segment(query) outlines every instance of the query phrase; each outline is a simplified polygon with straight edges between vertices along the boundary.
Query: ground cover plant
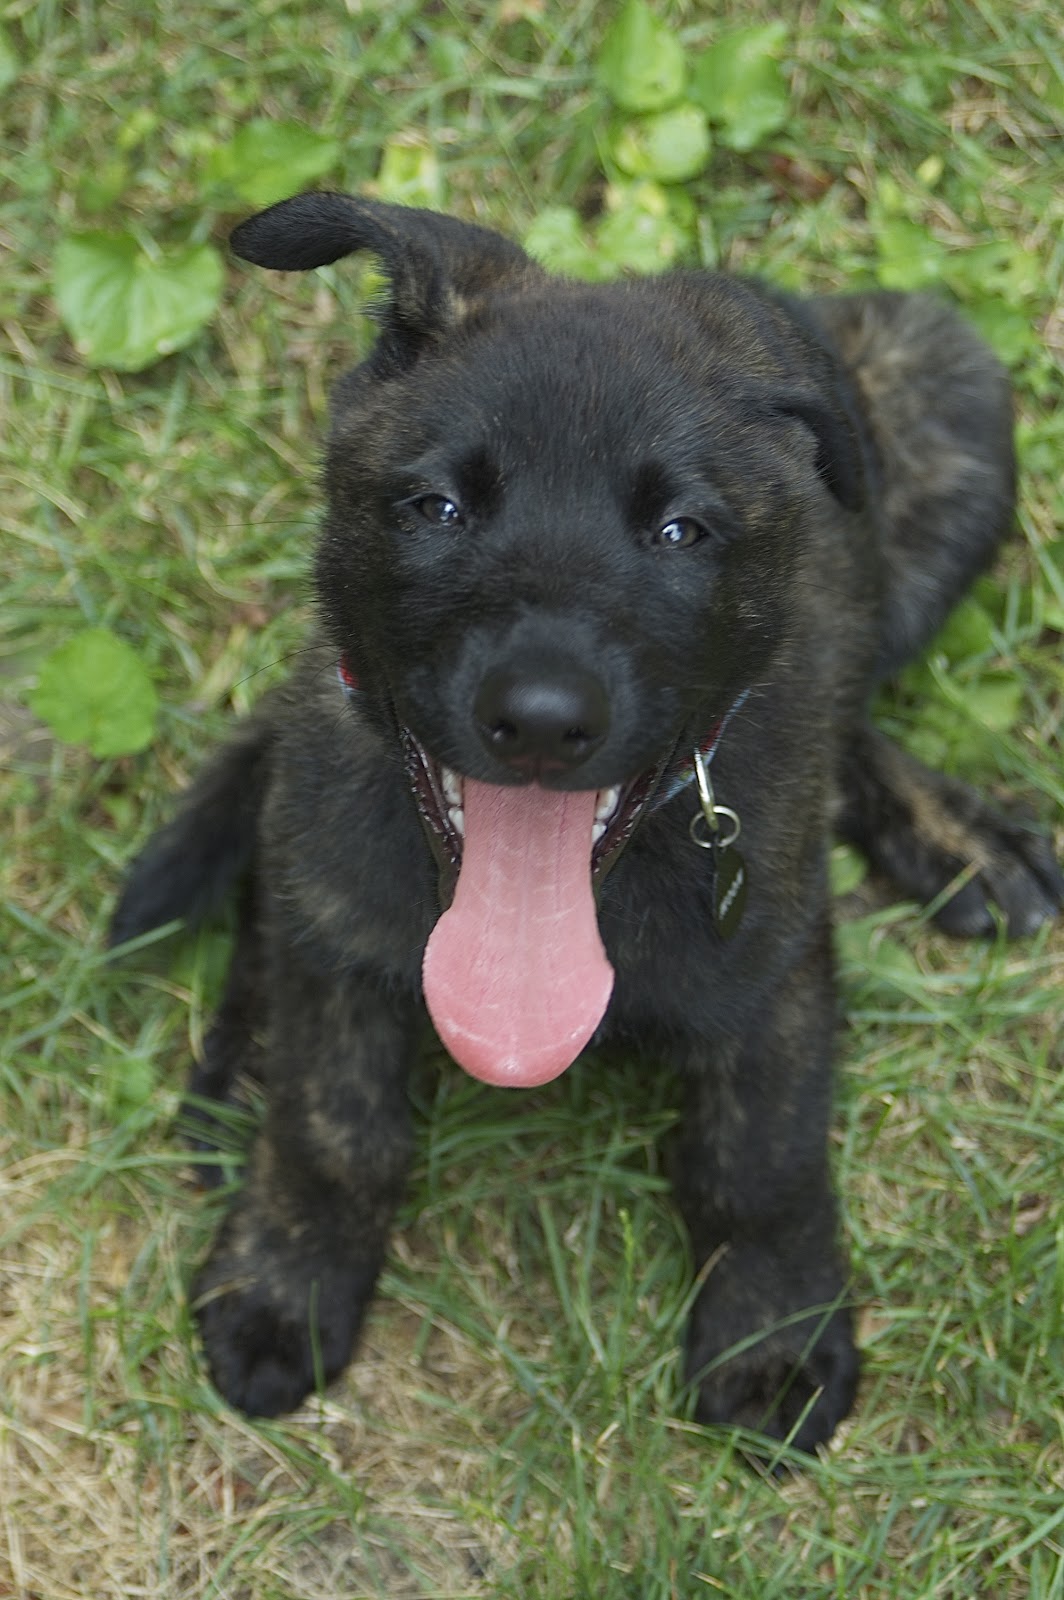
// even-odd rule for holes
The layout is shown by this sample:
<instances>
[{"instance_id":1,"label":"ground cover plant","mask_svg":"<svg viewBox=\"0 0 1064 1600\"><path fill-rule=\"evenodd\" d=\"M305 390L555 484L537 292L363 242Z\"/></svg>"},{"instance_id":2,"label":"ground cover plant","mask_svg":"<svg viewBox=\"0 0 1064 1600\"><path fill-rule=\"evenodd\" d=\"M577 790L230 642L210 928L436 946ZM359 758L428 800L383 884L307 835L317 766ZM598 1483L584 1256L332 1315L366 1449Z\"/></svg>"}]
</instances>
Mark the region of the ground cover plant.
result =
<instances>
[{"instance_id":1,"label":"ground cover plant","mask_svg":"<svg viewBox=\"0 0 1064 1600\"><path fill-rule=\"evenodd\" d=\"M421 1597L878 1597L1064 1597L1064 1094L1064 935L977 947L949 942L838 855L845 1016L834 1146L866 1367L857 1410L829 1454L798 1476L774 1478L746 1466L736 1441L685 1421L678 1348L692 1283L658 1154L677 1102L671 1081L587 1060L551 1089L511 1097L478 1087L429 1051L417 1087L421 1153L358 1364L292 1419L254 1427L221 1406L196 1357L183 1291L217 1216L191 1187L173 1121L189 1051L197 1051L224 966L226 929L153 945L119 968L103 959L103 933L122 865L231 716L247 708L301 644L324 391L370 334L359 310L373 281L350 267L269 282L224 264L225 228L243 212L311 181L442 206L513 232L557 268L597 277L688 261L759 272L788 287L928 286L957 299L1014 369L1024 480L1017 539L931 651L883 700L881 720L930 762L1027 797L1064 844L1064 542L1061 538L1064 62L1052 3L807 6L786 24L760 4L597 7L525 0L446 7L419 0L337 7L54 3L0 7L1 227L2 749L4 975L0 1004L0 1596Z\"/></svg>"}]
</instances>

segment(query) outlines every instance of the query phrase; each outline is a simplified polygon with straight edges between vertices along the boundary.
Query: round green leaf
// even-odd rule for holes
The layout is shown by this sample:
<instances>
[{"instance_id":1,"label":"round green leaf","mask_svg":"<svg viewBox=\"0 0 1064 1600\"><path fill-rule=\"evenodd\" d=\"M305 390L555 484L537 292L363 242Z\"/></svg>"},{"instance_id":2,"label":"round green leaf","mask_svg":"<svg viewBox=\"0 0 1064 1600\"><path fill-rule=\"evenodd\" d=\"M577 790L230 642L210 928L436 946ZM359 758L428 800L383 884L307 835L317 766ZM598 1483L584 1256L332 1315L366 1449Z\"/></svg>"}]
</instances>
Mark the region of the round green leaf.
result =
<instances>
[{"instance_id":1,"label":"round green leaf","mask_svg":"<svg viewBox=\"0 0 1064 1600\"><path fill-rule=\"evenodd\" d=\"M935 649L946 656L953 666L975 657L987 654L993 647L993 623L991 617L975 598L967 596L957 605L936 637Z\"/></svg>"},{"instance_id":2,"label":"round green leaf","mask_svg":"<svg viewBox=\"0 0 1064 1600\"><path fill-rule=\"evenodd\" d=\"M620 265L602 259L586 237L578 215L572 207L559 206L547 208L540 212L527 231L523 243L528 253L550 271L589 281L600 281L618 276Z\"/></svg>"},{"instance_id":3,"label":"round green leaf","mask_svg":"<svg viewBox=\"0 0 1064 1600\"><path fill-rule=\"evenodd\" d=\"M37 687L30 698L30 707L64 743L86 744L97 759L137 752L150 744L154 735L158 696L147 670L130 645L105 628L89 628L51 652L42 665Z\"/></svg>"},{"instance_id":4,"label":"round green leaf","mask_svg":"<svg viewBox=\"0 0 1064 1600\"><path fill-rule=\"evenodd\" d=\"M789 96L787 83L777 58L786 41L787 29L781 21L732 32L704 53L695 70L688 96L700 105L714 124L721 127L720 139L727 147L740 151L751 150L786 124L789 113Z\"/></svg>"},{"instance_id":5,"label":"round green leaf","mask_svg":"<svg viewBox=\"0 0 1064 1600\"><path fill-rule=\"evenodd\" d=\"M686 78L684 54L680 43L642 0L629 0L605 36L596 64L596 73L599 81L615 103L623 110L637 112L660 110L676 102L682 95Z\"/></svg>"},{"instance_id":6,"label":"round green leaf","mask_svg":"<svg viewBox=\"0 0 1064 1600\"><path fill-rule=\"evenodd\" d=\"M206 159L205 176L208 186L232 193L254 206L267 206L291 195L322 176L335 166L340 154L340 142L293 122L258 118L244 124L228 143L217 146Z\"/></svg>"},{"instance_id":7,"label":"round green leaf","mask_svg":"<svg viewBox=\"0 0 1064 1600\"><path fill-rule=\"evenodd\" d=\"M625 123L618 131L613 147L613 156L620 169L634 178L648 178L663 182L682 182L697 176L705 167L710 156L711 144L707 118L700 108L691 104L682 104L665 111L651 114Z\"/></svg>"},{"instance_id":8,"label":"round green leaf","mask_svg":"<svg viewBox=\"0 0 1064 1600\"><path fill-rule=\"evenodd\" d=\"M157 257L147 254L131 234L96 231L66 237L57 248L54 273L54 288L61 318L87 364L137 372L159 358L189 345L214 313L222 290L223 269L219 254L209 245L190 246Z\"/></svg>"},{"instance_id":9,"label":"round green leaf","mask_svg":"<svg viewBox=\"0 0 1064 1600\"><path fill-rule=\"evenodd\" d=\"M984 727L995 733L1006 733L1014 729L1020 719L1023 703L1023 685L1012 675L1000 672L988 672L972 683L965 685L958 690L958 696L968 714Z\"/></svg>"},{"instance_id":10,"label":"round green leaf","mask_svg":"<svg viewBox=\"0 0 1064 1600\"><path fill-rule=\"evenodd\" d=\"M607 194L607 212L597 229L596 241L601 257L615 265L615 270L625 269L639 273L651 274L667 270L693 245L692 230L670 205L670 194L651 181L612 187Z\"/></svg>"},{"instance_id":11,"label":"round green leaf","mask_svg":"<svg viewBox=\"0 0 1064 1600\"><path fill-rule=\"evenodd\" d=\"M910 996L918 995L924 985L923 975L914 955L895 939L885 934L877 918L871 917L839 925L835 933L835 942L844 978L850 983L859 984L859 992L868 998L877 994L894 996L898 990Z\"/></svg>"},{"instance_id":12,"label":"round green leaf","mask_svg":"<svg viewBox=\"0 0 1064 1600\"><path fill-rule=\"evenodd\" d=\"M383 148L374 190L380 198L394 203L438 209L445 205L446 199L442 170L436 154L428 145L400 138L387 140Z\"/></svg>"},{"instance_id":13,"label":"round green leaf","mask_svg":"<svg viewBox=\"0 0 1064 1600\"><path fill-rule=\"evenodd\" d=\"M1028 313L997 298L983 298L965 306L965 314L994 349L999 358L1009 366L1018 366L1035 358L1042 348L1037 329Z\"/></svg>"},{"instance_id":14,"label":"round green leaf","mask_svg":"<svg viewBox=\"0 0 1064 1600\"><path fill-rule=\"evenodd\" d=\"M921 225L901 217L889 217L876 225L876 242L879 259L877 276L883 287L895 289L913 289L925 287L940 281L948 259L946 248Z\"/></svg>"}]
</instances>

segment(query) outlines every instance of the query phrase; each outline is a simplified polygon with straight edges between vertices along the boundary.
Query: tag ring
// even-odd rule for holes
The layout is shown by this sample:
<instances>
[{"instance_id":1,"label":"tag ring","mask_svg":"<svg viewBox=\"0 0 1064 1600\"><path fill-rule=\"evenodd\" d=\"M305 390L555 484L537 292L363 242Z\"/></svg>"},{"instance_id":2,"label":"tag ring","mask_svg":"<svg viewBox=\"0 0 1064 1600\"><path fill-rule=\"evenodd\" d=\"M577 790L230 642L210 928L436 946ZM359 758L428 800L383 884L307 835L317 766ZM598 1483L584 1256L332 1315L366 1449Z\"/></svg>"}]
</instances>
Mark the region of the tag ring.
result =
<instances>
[{"instance_id":1,"label":"tag ring","mask_svg":"<svg viewBox=\"0 0 1064 1600\"><path fill-rule=\"evenodd\" d=\"M703 812L696 813L690 820L689 831L692 841L702 849L723 849L732 845L738 839L741 829L740 817L731 807L713 805L712 810L713 821L711 825L708 815ZM731 824L731 830L723 837L718 836L720 831L717 819L722 817L728 819ZM706 831L709 837L701 837L699 830L700 824ZM716 831L710 832L711 827Z\"/></svg>"},{"instance_id":2,"label":"tag ring","mask_svg":"<svg viewBox=\"0 0 1064 1600\"><path fill-rule=\"evenodd\" d=\"M741 829L740 817L732 808L716 804L707 762L701 751L696 748L693 754L693 763L697 784L701 810L690 820L689 831L693 842L701 848L712 849L724 849L733 844L738 837ZM722 816L731 822L731 830L726 837L721 837L719 820ZM706 831L706 837L701 837L698 831L700 822Z\"/></svg>"}]
</instances>

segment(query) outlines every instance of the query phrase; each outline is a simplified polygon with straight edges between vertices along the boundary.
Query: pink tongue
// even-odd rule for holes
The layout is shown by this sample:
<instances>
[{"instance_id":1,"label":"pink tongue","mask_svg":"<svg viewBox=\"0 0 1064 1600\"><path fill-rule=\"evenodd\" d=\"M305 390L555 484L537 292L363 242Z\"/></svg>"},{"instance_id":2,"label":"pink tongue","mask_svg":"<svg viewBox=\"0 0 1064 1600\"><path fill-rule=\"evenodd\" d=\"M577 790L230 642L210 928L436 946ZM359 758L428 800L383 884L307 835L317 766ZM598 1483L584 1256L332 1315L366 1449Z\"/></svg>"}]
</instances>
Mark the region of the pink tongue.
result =
<instances>
[{"instance_id":1,"label":"pink tongue","mask_svg":"<svg viewBox=\"0 0 1064 1600\"><path fill-rule=\"evenodd\" d=\"M610 998L614 978L599 936L591 882L591 834L597 797L596 791L553 792L537 786L505 787L464 780L464 849L454 901L434 927L424 954L423 975L426 1003L439 1035L457 1062L476 1078L501 1086L528 1087L548 1082L570 1066L598 1026Z\"/></svg>"}]
</instances>

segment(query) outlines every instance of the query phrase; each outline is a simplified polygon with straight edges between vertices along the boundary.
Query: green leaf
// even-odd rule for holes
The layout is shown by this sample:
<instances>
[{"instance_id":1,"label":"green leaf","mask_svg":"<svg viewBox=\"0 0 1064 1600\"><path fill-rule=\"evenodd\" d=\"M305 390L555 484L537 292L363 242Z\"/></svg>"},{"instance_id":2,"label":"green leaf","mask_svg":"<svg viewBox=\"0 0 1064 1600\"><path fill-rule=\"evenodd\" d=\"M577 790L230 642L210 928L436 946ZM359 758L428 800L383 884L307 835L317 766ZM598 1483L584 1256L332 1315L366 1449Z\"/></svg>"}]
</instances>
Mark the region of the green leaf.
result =
<instances>
[{"instance_id":1,"label":"green leaf","mask_svg":"<svg viewBox=\"0 0 1064 1600\"><path fill-rule=\"evenodd\" d=\"M599 281L618 276L620 265L602 260L586 236L578 215L572 207L559 206L547 208L538 215L526 232L523 243L528 253L550 271L589 281Z\"/></svg>"},{"instance_id":2,"label":"green leaf","mask_svg":"<svg viewBox=\"0 0 1064 1600\"><path fill-rule=\"evenodd\" d=\"M683 182L697 176L706 167L712 146L705 112L693 104L685 103L665 111L650 114L623 124L617 131L613 144L613 158L622 171L632 177L653 179L663 182Z\"/></svg>"},{"instance_id":3,"label":"green leaf","mask_svg":"<svg viewBox=\"0 0 1064 1600\"><path fill-rule=\"evenodd\" d=\"M857 985L858 994L868 1000L877 995L896 997L898 991L916 999L925 987L922 972L916 959L906 947L884 932L880 918L875 915L839 925L835 931L835 944L843 976L848 985Z\"/></svg>"},{"instance_id":4,"label":"green leaf","mask_svg":"<svg viewBox=\"0 0 1064 1600\"><path fill-rule=\"evenodd\" d=\"M940 282L948 258L946 248L924 228L918 224L899 217L891 217L879 222L875 233L879 258L878 273L879 282L888 289L911 289L925 287Z\"/></svg>"},{"instance_id":5,"label":"green leaf","mask_svg":"<svg viewBox=\"0 0 1064 1600\"><path fill-rule=\"evenodd\" d=\"M96 231L66 237L57 248L54 273L54 288L61 319L88 365L112 367L124 371L140 371L156 359L189 345L213 314L221 294L223 269L219 254L210 245L189 246L157 257L148 254L131 234Z\"/></svg>"},{"instance_id":6,"label":"green leaf","mask_svg":"<svg viewBox=\"0 0 1064 1600\"><path fill-rule=\"evenodd\" d=\"M438 209L447 204L442 171L434 151L427 145L396 137L385 142L374 190L381 199L395 203Z\"/></svg>"},{"instance_id":7,"label":"green leaf","mask_svg":"<svg viewBox=\"0 0 1064 1600\"><path fill-rule=\"evenodd\" d=\"M867 877L868 867L866 859L855 849L846 845L835 845L832 849L829 862L831 891L834 896L840 897L854 892Z\"/></svg>"},{"instance_id":8,"label":"green leaf","mask_svg":"<svg viewBox=\"0 0 1064 1600\"><path fill-rule=\"evenodd\" d=\"M318 134L299 123L259 118L242 126L229 142L216 146L207 157L204 174L207 185L211 188L235 195L254 206L266 206L294 194L332 169L338 160L341 146L337 140Z\"/></svg>"},{"instance_id":9,"label":"green leaf","mask_svg":"<svg viewBox=\"0 0 1064 1600\"><path fill-rule=\"evenodd\" d=\"M1002 673L988 673L958 690L958 696L968 714L978 723L993 732L1004 733L1014 728L1020 717L1023 701L1023 686L1013 675Z\"/></svg>"},{"instance_id":10,"label":"green leaf","mask_svg":"<svg viewBox=\"0 0 1064 1600\"><path fill-rule=\"evenodd\" d=\"M577 214L571 207L550 207L538 216L524 238L525 249L550 270L591 281L613 280L626 271L651 274L666 269L684 255L695 254L695 216L693 204L682 190L667 190L649 180L638 183L611 185L606 192L606 212L590 239Z\"/></svg>"},{"instance_id":11,"label":"green leaf","mask_svg":"<svg viewBox=\"0 0 1064 1600\"><path fill-rule=\"evenodd\" d=\"M661 110L675 103L682 95L686 78L684 54L680 43L642 0L629 0L606 34L596 64L596 77L614 102L624 111L641 112Z\"/></svg>"},{"instance_id":12,"label":"green leaf","mask_svg":"<svg viewBox=\"0 0 1064 1600\"><path fill-rule=\"evenodd\" d=\"M955 665L971 658L987 654L993 647L993 621L984 608L973 597L966 597L957 605L936 637L934 649L943 654Z\"/></svg>"},{"instance_id":13,"label":"green leaf","mask_svg":"<svg viewBox=\"0 0 1064 1600\"><path fill-rule=\"evenodd\" d=\"M689 95L721 129L721 143L738 151L749 151L786 125L790 107L788 86L778 58L787 38L787 28L783 22L773 22L733 32L706 51L695 69Z\"/></svg>"},{"instance_id":14,"label":"green leaf","mask_svg":"<svg viewBox=\"0 0 1064 1600\"><path fill-rule=\"evenodd\" d=\"M1038 331L1029 313L998 298L984 298L965 305L965 315L991 345L1000 360L1010 366L1018 366L1037 356L1043 348Z\"/></svg>"},{"instance_id":15,"label":"green leaf","mask_svg":"<svg viewBox=\"0 0 1064 1600\"><path fill-rule=\"evenodd\" d=\"M1016 242L1002 239L987 241L951 255L944 273L951 286L966 298L987 299L998 297L1011 306L1022 307L1044 295L1046 286L1043 262L1039 255Z\"/></svg>"},{"instance_id":16,"label":"green leaf","mask_svg":"<svg viewBox=\"0 0 1064 1600\"><path fill-rule=\"evenodd\" d=\"M684 223L672 208L669 194L653 182L642 182L637 184L612 186L607 192L607 211L596 232L596 242L601 256L619 271L623 269L644 274L658 273L671 267L687 251L693 248L692 227Z\"/></svg>"},{"instance_id":17,"label":"green leaf","mask_svg":"<svg viewBox=\"0 0 1064 1600\"><path fill-rule=\"evenodd\" d=\"M93 755L102 758L137 752L149 746L154 735L159 698L146 668L130 645L105 628L91 628L80 633L50 653L42 665L37 686L30 698L30 707L64 743L87 744Z\"/></svg>"}]
</instances>

